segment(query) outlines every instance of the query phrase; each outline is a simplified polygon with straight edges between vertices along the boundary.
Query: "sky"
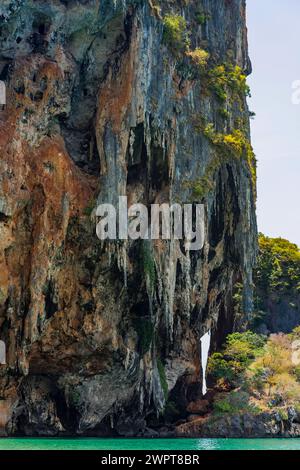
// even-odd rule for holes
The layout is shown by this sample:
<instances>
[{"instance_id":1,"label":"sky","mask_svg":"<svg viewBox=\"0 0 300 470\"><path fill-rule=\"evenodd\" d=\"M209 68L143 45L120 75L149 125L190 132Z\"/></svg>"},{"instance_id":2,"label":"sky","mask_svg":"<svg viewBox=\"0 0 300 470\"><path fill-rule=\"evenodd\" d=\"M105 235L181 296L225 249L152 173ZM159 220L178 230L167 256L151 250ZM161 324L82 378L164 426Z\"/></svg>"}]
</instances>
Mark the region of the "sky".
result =
<instances>
[{"instance_id":1,"label":"sky","mask_svg":"<svg viewBox=\"0 0 300 470\"><path fill-rule=\"evenodd\" d=\"M253 68L253 72L248 81L251 88L252 97L249 101L249 108L257 114L252 123L252 143L258 159L258 196L257 209L259 230L269 236L286 238L300 246L300 99L298 105L292 103L292 96L294 92L292 85L296 80L300 80L300 0L247 0L247 15L249 46L249 52Z\"/></svg>"}]
</instances>

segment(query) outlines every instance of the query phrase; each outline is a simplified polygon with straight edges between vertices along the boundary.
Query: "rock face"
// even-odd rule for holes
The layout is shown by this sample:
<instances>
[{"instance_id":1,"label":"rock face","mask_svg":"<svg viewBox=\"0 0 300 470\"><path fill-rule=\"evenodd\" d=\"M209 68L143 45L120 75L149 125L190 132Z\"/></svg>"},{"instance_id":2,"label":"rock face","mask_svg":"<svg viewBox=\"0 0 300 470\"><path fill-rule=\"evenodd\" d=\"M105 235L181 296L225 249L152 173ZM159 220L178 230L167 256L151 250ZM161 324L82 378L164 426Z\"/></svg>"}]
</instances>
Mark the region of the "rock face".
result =
<instances>
[{"instance_id":1,"label":"rock face","mask_svg":"<svg viewBox=\"0 0 300 470\"><path fill-rule=\"evenodd\" d=\"M222 438L295 438L300 436L300 419L299 415L294 408L290 408L287 416L283 419L277 412L269 413L267 412L256 415L244 413L246 414L215 417L211 419L198 418L189 423L182 424L176 428L176 436L191 437Z\"/></svg>"},{"instance_id":2,"label":"rock face","mask_svg":"<svg viewBox=\"0 0 300 470\"><path fill-rule=\"evenodd\" d=\"M258 325L255 324L255 328L258 332L266 335L280 332L289 333L300 324L300 298L299 294L288 296L290 295L282 296L279 301L277 296L268 295L267 297L265 292L261 293L261 299L264 295L264 317Z\"/></svg>"},{"instance_id":3,"label":"rock face","mask_svg":"<svg viewBox=\"0 0 300 470\"><path fill-rule=\"evenodd\" d=\"M184 16L190 34L190 50L202 47L210 53L211 67L229 62L249 73L244 0L176 0L159 2L124 0L2 0L0 7L0 78L7 86L7 105L0 113L0 231L0 340L5 341L7 349L6 365L0 366L0 432L11 435L54 435L59 434L140 435L164 408L167 394L181 406L198 399L201 387L199 338L211 328L213 348L233 329L232 288L237 281L244 283L244 305L246 314L251 311L252 269L256 253L255 190L248 159L221 158L216 162L216 146L199 128L199 121L214 124L217 133L231 134L242 120L244 131L249 134L248 111L245 97L238 102L222 99L226 113L220 114L220 100L201 77L194 73L188 54L175 52L164 39L164 16L171 14ZM156 241L100 242L95 235L95 205L102 202L117 204L119 195L127 195L130 203L204 202L206 214L206 238L203 250L187 252L179 241ZM206 184L201 196L192 190L199 179Z\"/></svg>"},{"instance_id":4,"label":"rock face","mask_svg":"<svg viewBox=\"0 0 300 470\"><path fill-rule=\"evenodd\" d=\"M252 329L267 335L274 333L289 333L300 325L300 296L299 292L300 270L300 251L298 246L282 238L269 238L260 233L259 238L259 250L256 267L253 278L255 286L254 295L254 305L251 324L250 325Z\"/></svg>"}]
</instances>

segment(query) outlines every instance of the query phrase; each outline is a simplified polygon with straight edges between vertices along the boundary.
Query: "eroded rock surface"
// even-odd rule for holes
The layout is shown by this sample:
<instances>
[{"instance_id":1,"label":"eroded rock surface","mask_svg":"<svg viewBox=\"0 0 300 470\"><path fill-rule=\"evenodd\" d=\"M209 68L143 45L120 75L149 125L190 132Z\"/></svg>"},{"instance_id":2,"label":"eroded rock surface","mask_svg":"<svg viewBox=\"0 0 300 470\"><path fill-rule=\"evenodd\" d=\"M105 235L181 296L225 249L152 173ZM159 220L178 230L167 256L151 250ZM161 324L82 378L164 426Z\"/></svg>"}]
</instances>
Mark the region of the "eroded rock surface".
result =
<instances>
[{"instance_id":1,"label":"eroded rock surface","mask_svg":"<svg viewBox=\"0 0 300 470\"><path fill-rule=\"evenodd\" d=\"M237 280L244 283L246 313L251 311L252 268L256 252L255 190L247 160L222 159L214 166L209 190L197 201L191 189L198 178L204 177L215 156L214 145L196 128L199 116L216 125L219 132L231 133L236 122L242 119L249 132L247 100L230 106L226 122L219 114L220 105L216 96L205 88L204 80L190 73L187 59L178 59L163 40L163 16L170 12L185 16L191 36L191 48L204 47L216 65L231 61L246 73L249 69L244 0L163 1L159 13L158 2L118 0L2 0L0 7L0 77L7 85L7 106L1 111L0 132L0 338L7 344L7 365L0 367L0 429L2 434L51 435L61 434L136 435L144 432L165 407L167 396L181 406L198 399L201 391L200 337L211 328L213 348L233 329L232 289ZM127 195L130 202L205 202L207 224L205 245L202 251L186 252L179 242L157 241L153 242L100 243L95 234L95 202L116 203L119 195ZM196 22L200 6L210 15Z\"/></svg>"},{"instance_id":2,"label":"eroded rock surface","mask_svg":"<svg viewBox=\"0 0 300 470\"><path fill-rule=\"evenodd\" d=\"M295 438L300 436L300 423L299 414L292 406L288 411L287 415L284 420L278 412L265 412L254 415L249 413L232 415L213 416L206 418L195 417L192 421L178 426L176 429L176 437L195 437L220 438Z\"/></svg>"}]
</instances>

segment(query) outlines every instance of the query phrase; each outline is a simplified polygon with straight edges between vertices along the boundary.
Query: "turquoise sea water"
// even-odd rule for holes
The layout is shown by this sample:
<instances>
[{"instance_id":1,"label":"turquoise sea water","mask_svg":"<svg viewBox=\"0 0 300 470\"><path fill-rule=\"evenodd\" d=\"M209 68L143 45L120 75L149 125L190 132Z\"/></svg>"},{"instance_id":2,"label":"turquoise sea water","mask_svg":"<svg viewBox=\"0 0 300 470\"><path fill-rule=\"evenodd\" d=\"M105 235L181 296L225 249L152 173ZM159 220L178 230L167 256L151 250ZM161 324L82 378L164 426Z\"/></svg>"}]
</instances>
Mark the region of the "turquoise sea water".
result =
<instances>
[{"instance_id":1,"label":"turquoise sea water","mask_svg":"<svg viewBox=\"0 0 300 470\"><path fill-rule=\"evenodd\" d=\"M35 439L27 438L7 439L0 439L0 451L3 450L166 450L194 450L198 451L205 450L300 450L300 439L95 439L91 438L81 439Z\"/></svg>"}]
</instances>

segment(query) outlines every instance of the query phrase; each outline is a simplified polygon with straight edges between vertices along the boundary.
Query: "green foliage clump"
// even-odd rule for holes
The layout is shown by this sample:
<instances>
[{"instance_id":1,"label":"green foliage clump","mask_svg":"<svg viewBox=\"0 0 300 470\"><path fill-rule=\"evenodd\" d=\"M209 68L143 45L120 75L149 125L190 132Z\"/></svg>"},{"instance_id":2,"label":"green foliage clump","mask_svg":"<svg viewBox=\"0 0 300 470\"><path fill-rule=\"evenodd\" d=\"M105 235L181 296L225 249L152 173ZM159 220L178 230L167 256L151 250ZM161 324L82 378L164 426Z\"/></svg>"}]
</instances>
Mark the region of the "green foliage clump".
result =
<instances>
[{"instance_id":1,"label":"green foliage clump","mask_svg":"<svg viewBox=\"0 0 300 470\"><path fill-rule=\"evenodd\" d=\"M221 108L219 108L219 114L224 120L228 120L230 116L230 114L229 110L225 107Z\"/></svg>"},{"instance_id":2,"label":"green foliage clump","mask_svg":"<svg viewBox=\"0 0 300 470\"><path fill-rule=\"evenodd\" d=\"M248 362L250 359L255 357L261 350L264 347L266 339L264 336L254 333L252 331L248 331L243 333L233 333L228 336L226 342L226 346L225 350L228 355L237 359L242 362Z\"/></svg>"},{"instance_id":3,"label":"green foliage clump","mask_svg":"<svg viewBox=\"0 0 300 470\"><path fill-rule=\"evenodd\" d=\"M254 157L254 153L251 145L249 141L244 132L238 129L233 130L233 132L226 134L217 132L213 124L210 123L203 127L203 133L212 144L217 147L217 148L222 155L226 154L233 157L242 158L244 157L247 161L250 160L252 161Z\"/></svg>"},{"instance_id":4,"label":"green foliage clump","mask_svg":"<svg viewBox=\"0 0 300 470\"><path fill-rule=\"evenodd\" d=\"M205 23L211 19L211 15L209 13L202 11L198 11L196 14L195 18L197 23L200 25L204 25Z\"/></svg>"},{"instance_id":5,"label":"green foliage clump","mask_svg":"<svg viewBox=\"0 0 300 470\"><path fill-rule=\"evenodd\" d=\"M154 336L154 327L152 323L149 319L143 318L137 318L134 323L134 326L138 336L139 340L139 344L140 352L142 356L146 354L150 349Z\"/></svg>"},{"instance_id":6,"label":"green foliage clump","mask_svg":"<svg viewBox=\"0 0 300 470\"><path fill-rule=\"evenodd\" d=\"M296 366L294 370L294 375L298 383L300 383L300 365L298 366Z\"/></svg>"},{"instance_id":7,"label":"green foliage clump","mask_svg":"<svg viewBox=\"0 0 300 470\"><path fill-rule=\"evenodd\" d=\"M90 217L92 213L95 208L96 204L95 199L91 199L88 203L88 205L84 208L83 213L85 216Z\"/></svg>"},{"instance_id":8,"label":"green foliage clump","mask_svg":"<svg viewBox=\"0 0 300 470\"><path fill-rule=\"evenodd\" d=\"M282 421L288 421L289 417L288 415L288 411L285 409L280 409L278 410L279 414L279 415Z\"/></svg>"},{"instance_id":9,"label":"green foliage clump","mask_svg":"<svg viewBox=\"0 0 300 470\"><path fill-rule=\"evenodd\" d=\"M157 358L157 367L160 379L161 385L165 398L165 400L167 400L168 394L168 386L166 377L164 364L162 362L160 358Z\"/></svg>"},{"instance_id":10,"label":"green foliage clump","mask_svg":"<svg viewBox=\"0 0 300 470\"><path fill-rule=\"evenodd\" d=\"M215 401L214 406L214 411L218 413L234 413L235 409L226 398L224 399L220 399Z\"/></svg>"},{"instance_id":11,"label":"green foliage clump","mask_svg":"<svg viewBox=\"0 0 300 470\"><path fill-rule=\"evenodd\" d=\"M298 308L298 302L293 301L298 298L300 291L300 251L297 246L282 238L269 238L262 234L259 234L259 252L257 260L257 265L254 271L254 283L255 287L254 296L254 311L252 317L252 326L255 328L268 319L269 301L273 303L279 302L283 299L289 302L290 307L294 308ZM296 335L297 329L292 333ZM300 330L298 339L300 339Z\"/></svg>"},{"instance_id":12,"label":"green foliage clump","mask_svg":"<svg viewBox=\"0 0 300 470\"><path fill-rule=\"evenodd\" d=\"M290 334L289 336L292 342L293 341L300 340L300 326L297 326Z\"/></svg>"},{"instance_id":13,"label":"green foliage clump","mask_svg":"<svg viewBox=\"0 0 300 470\"><path fill-rule=\"evenodd\" d=\"M236 118L234 123L233 128L230 132L221 132L217 130L215 124L206 122L202 115L195 119L195 130L203 134L211 143L215 147L216 154L207 168L204 175L191 184L193 197L198 200L202 200L215 186L215 174L222 164L226 163L233 158L242 160L246 162L251 177L254 199L256 196L257 161L248 135L248 119ZM186 54L191 59L194 64L198 61L198 76L200 71L202 91L205 95L208 91L214 94L221 103L219 110L219 115L223 120L228 121L232 110L238 108L241 113L245 105L245 97L250 95L250 90L246 80L246 76L238 65L229 64L229 63L216 65L212 68L208 67L209 53L202 49L197 49L194 51L187 51ZM189 75L190 77L197 78L197 73Z\"/></svg>"},{"instance_id":14,"label":"green foliage clump","mask_svg":"<svg viewBox=\"0 0 300 470\"><path fill-rule=\"evenodd\" d=\"M278 405L291 405L295 403L299 404L300 396L300 385L298 381L297 372L298 365L293 362L291 335L278 334L271 336L265 346L261 355L255 358L248 369L247 376L254 390L260 390L262 398L266 398L270 407Z\"/></svg>"},{"instance_id":15,"label":"green foliage clump","mask_svg":"<svg viewBox=\"0 0 300 470\"><path fill-rule=\"evenodd\" d=\"M294 342L296 337L299 341L300 329L299 327L290 334L286 335L282 334L272 335L267 339L250 331L243 333L236 333L228 336L224 347L221 352L213 354L209 361L209 372L216 382L219 388L227 391L217 395L214 404L214 413L232 413L236 414L245 411L252 413L265 411L276 410L283 421L288 420L287 409L293 407L296 411L300 409L299 363L293 352L299 347Z\"/></svg>"},{"instance_id":16,"label":"green foliage clump","mask_svg":"<svg viewBox=\"0 0 300 470\"><path fill-rule=\"evenodd\" d=\"M192 80L201 79L201 91L202 95L212 94L220 101L219 116L229 123L229 118L234 109L242 113L245 109L245 98L250 95L250 89L247 83L247 78L242 68L234 63L234 56L227 54L226 63L217 63L214 57L210 58L210 53L201 47L191 50L187 22L183 17L177 14L167 14L163 19L164 30L163 37L164 41L176 55L177 59L176 72L185 80ZM253 194L256 199L256 158L248 136L248 119L238 123L241 119L236 118L232 130L225 132L218 132L213 124L201 122L198 128L209 140L215 147L216 153L201 177L191 183L185 183L192 189L192 197L197 200L203 200L215 186L215 174L218 169L231 158L238 158L246 162L252 182ZM203 24L210 19L210 15L200 7L196 14L196 20L199 24Z\"/></svg>"},{"instance_id":17,"label":"green foliage clump","mask_svg":"<svg viewBox=\"0 0 300 470\"><path fill-rule=\"evenodd\" d=\"M164 27L163 40L174 52L178 52L183 51L187 49L190 43L189 36L187 30L187 25L186 21L182 16L175 14L169 14L164 17L163 22Z\"/></svg>"},{"instance_id":18,"label":"green foliage clump","mask_svg":"<svg viewBox=\"0 0 300 470\"><path fill-rule=\"evenodd\" d=\"M265 338L250 331L243 333L234 333L228 336L222 352L215 353L210 357L208 365L208 372L217 380L222 380L229 383L234 383L247 368L254 359L261 351L265 343Z\"/></svg>"},{"instance_id":19,"label":"green foliage clump","mask_svg":"<svg viewBox=\"0 0 300 470\"><path fill-rule=\"evenodd\" d=\"M221 165L233 159L243 160L247 163L250 173L254 195L256 195L256 158L251 144L245 130L235 129L230 133L226 133L218 132L213 123L207 123L201 115L200 117L195 117L195 131L204 135L214 147L215 154L207 167L204 175L190 184L189 185L192 189L192 195L198 200L200 200L206 196L215 186L215 172L219 169Z\"/></svg>"},{"instance_id":20,"label":"green foliage clump","mask_svg":"<svg viewBox=\"0 0 300 470\"><path fill-rule=\"evenodd\" d=\"M294 408L298 415L300 415L300 403L298 403L294 405Z\"/></svg>"},{"instance_id":21,"label":"green foliage clump","mask_svg":"<svg viewBox=\"0 0 300 470\"><path fill-rule=\"evenodd\" d=\"M250 403L250 395L246 392L239 390L237 391L233 391L229 393L223 394L217 398L214 402L214 413L219 414L227 413L232 414L250 413L255 414L259 412L259 408L255 407L254 405Z\"/></svg>"},{"instance_id":22,"label":"green foliage clump","mask_svg":"<svg viewBox=\"0 0 300 470\"><path fill-rule=\"evenodd\" d=\"M208 367L208 371L212 376L212 377L218 381L224 381L230 383L234 381L240 371L237 371L237 365L235 361L230 360L224 356L224 353L216 352L210 357Z\"/></svg>"},{"instance_id":23,"label":"green foliage clump","mask_svg":"<svg viewBox=\"0 0 300 470\"><path fill-rule=\"evenodd\" d=\"M188 184L192 191L192 196L194 200L201 201L214 187L214 175L217 170L219 166L219 159L216 154L207 167L204 175Z\"/></svg>"},{"instance_id":24,"label":"green foliage clump","mask_svg":"<svg viewBox=\"0 0 300 470\"><path fill-rule=\"evenodd\" d=\"M193 199L198 201L202 201L203 199L209 191L213 189L213 184L211 180L207 174L203 176L203 177L196 180L191 184L192 194Z\"/></svg>"},{"instance_id":25,"label":"green foliage clump","mask_svg":"<svg viewBox=\"0 0 300 470\"><path fill-rule=\"evenodd\" d=\"M225 133L217 132L214 125L211 123L206 123L202 116L196 120L195 125L196 132L202 133L211 143L214 147L215 151L215 155L212 159L207 167L204 175L188 185L192 190L192 196L197 200L201 200L213 189L215 184L214 177L216 171L220 168L221 164L226 162L233 158L246 161L251 176L254 195L256 195L256 158L251 144L245 132L239 129L235 129L230 133Z\"/></svg>"},{"instance_id":26,"label":"green foliage clump","mask_svg":"<svg viewBox=\"0 0 300 470\"><path fill-rule=\"evenodd\" d=\"M201 70L206 68L210 55L207 51L201 48L196 48L195 50L189 51L186 52L186 55L191 58L192 61L194 65L198 66Z\"/></svg>"},{"instance_id":27,"label":"green foliage clump","mask_svg":"<svg viewBox=\"0 0 300 470\"><path fill-rule=\"evenodd\" d=\"M255 270L255 284L258 289L267 293L273 293L277 294L288 293L300 294L300 251L297 245L293 244L286 240L281 238L270 238L261 234L259 236L259 253L256 272Z\"/></svg>"},{"instance_id":28,"label":"green foliage clump","mask_svg":"<svg viewBox=\"0 0 300 470\"><path fill-rule=\"evenodd\" d=\"M219 100L223 102L227 100L230 93L241 98L246 96L250 96L250 89L247 83L247 78L240 67L236 65L228 64L221 64L211 69L208 74L207 80L209 89L216 95Z\"/></svg>"}]
</instances>

